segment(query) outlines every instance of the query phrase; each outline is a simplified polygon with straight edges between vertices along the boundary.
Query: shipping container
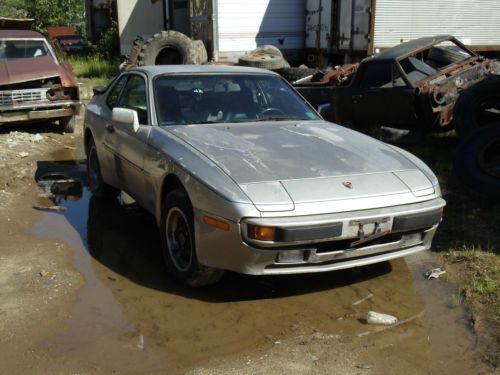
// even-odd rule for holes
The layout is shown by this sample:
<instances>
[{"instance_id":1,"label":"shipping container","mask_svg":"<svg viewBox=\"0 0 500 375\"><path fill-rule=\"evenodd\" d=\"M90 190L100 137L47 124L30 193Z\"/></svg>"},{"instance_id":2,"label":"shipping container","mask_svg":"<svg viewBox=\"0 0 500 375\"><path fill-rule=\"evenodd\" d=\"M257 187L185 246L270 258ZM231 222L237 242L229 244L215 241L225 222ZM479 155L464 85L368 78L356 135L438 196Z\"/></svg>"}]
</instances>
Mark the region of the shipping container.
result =
<instances>
[{"instance_id":1,"label":"shipping container","mask_svg":"<svg viewBox=\"0 0 500 375\"><path fill-rule=\"evenodd\" d=\"M483 53L500 52L500 0L494 0L338 0L307 0L306 9L306 46L308 58L313 61L332 59L342 62L354 61L406 41L426 36L449 34L453 35L472 49Z\"/></svg>"}]
</instances>

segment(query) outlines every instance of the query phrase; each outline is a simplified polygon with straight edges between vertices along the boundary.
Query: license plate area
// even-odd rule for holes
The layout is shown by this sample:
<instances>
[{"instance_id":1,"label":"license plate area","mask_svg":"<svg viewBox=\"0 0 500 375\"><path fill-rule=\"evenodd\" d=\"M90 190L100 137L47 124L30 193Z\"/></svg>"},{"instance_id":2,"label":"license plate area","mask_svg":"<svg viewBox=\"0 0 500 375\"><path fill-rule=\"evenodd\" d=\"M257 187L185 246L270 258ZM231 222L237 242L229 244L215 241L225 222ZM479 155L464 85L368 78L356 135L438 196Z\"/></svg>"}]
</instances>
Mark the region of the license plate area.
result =
<instances>
[{"instance_id":1,"label":"license plate area","mask_svg":"<svg viewBox=\"0 0 500 375\"><path fill-rule=\"evenodd\" d=\"M352 247L356 247L364 243L369 242L373 240L383 236L391 232L391 221L389 217L381 217L383 218L351 220L349 223L350 229L357 233L358 240L354 241L349 245Z\"/></svg>"}]
</instances>

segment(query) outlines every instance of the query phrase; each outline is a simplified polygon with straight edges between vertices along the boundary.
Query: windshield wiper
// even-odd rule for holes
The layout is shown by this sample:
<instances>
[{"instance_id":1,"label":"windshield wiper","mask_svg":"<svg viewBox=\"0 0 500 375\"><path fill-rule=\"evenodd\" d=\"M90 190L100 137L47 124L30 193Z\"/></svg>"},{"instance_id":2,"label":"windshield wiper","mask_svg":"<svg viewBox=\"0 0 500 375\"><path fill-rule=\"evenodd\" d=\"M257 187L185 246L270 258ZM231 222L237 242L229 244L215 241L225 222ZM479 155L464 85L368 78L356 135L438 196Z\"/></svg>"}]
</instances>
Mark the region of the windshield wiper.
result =
<instances>
[{"instance_id":1,"label":"windshield wiper","mask_svg":"<svg viewBox=\"0 0 500 375\"><path fill-rule=\"evenodd\" d=\"M269 117L260 118L252 121L257 121L261 122L266 121L285 121L304 120L308 120L308 118L295 117L283 116L267 116Z\"/></svg>"}]
</instances>

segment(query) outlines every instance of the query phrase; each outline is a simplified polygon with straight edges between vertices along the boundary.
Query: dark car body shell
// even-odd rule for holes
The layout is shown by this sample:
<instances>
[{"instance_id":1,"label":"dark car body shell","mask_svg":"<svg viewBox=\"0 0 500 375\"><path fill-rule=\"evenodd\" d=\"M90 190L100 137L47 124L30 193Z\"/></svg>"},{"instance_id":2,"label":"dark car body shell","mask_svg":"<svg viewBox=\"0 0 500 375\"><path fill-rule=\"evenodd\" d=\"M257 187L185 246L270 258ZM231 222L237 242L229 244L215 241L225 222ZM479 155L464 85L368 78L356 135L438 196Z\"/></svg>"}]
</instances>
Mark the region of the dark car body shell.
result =
<instances>
[{"instance_id":1,"label":"dark car body shell","mask_svg":"<svg viewBox=\"0 0 500 375\"><path fill-rule=\"evenodd\" d=\"M349 72L351 76L336 80L326 80L320 85L309 84L295 85L299 92L315 106L329 102L333 104L328 119L334 122L362 127L367 127L385 125L403 128L422 127L426 129L447 128L452 122L455 105L460 94L466 89L491 75L500 74L500 63L494 60L487 59L470 50L459 41L448 35L416 39L388 49L365 59L354 69L350 68ZM422 79L412 82L399 64L403 60L416 55L442 42L452 42L471 55L464 60L444 67ZM391 65L404 81L405 85L400 87L362 87L361 83L370 70L376 72L375 66ZM337 72L332 72L328 76L337 78Z\"/></svg>"}]
</instances>

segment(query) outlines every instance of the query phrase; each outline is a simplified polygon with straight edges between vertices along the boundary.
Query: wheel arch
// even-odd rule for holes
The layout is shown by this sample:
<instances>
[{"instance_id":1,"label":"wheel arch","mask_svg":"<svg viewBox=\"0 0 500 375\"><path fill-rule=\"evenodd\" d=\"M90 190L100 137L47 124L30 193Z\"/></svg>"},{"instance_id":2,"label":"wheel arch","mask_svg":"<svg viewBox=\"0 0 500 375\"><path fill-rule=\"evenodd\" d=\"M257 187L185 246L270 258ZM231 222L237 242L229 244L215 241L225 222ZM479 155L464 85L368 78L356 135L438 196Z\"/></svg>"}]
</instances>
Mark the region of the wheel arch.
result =
<instances>
[{"instance_id":1,"label":"wheel arch","mask_svg":"<svg viewBox=\"0 0 500 375\"><path fill-rule=\"evenodd\" d=\"M185 193L189 203L192 208L192 202L190 198L189 194L186 188L179 177L174 173L168 173L163 179L161 186L160 193L158 199L158 203L156 209L157 210L156 215L157 221L160 226L161 214L164 200L167 194L177 189L181 190Z\"/></svg>"},{"instance_id":2,"label":"wheel arch","mask_svg":"<svg viewBox=\"0 0 500 375\"><path fill-rule=\"evenodd\" d=\"M88 149L88 142L92 139L94 138L92 132L89 128L86 128L84 134L84 151L86 156L88 156L87 151L88 153L87 147Z\"/></svg>"}]
</instances>

